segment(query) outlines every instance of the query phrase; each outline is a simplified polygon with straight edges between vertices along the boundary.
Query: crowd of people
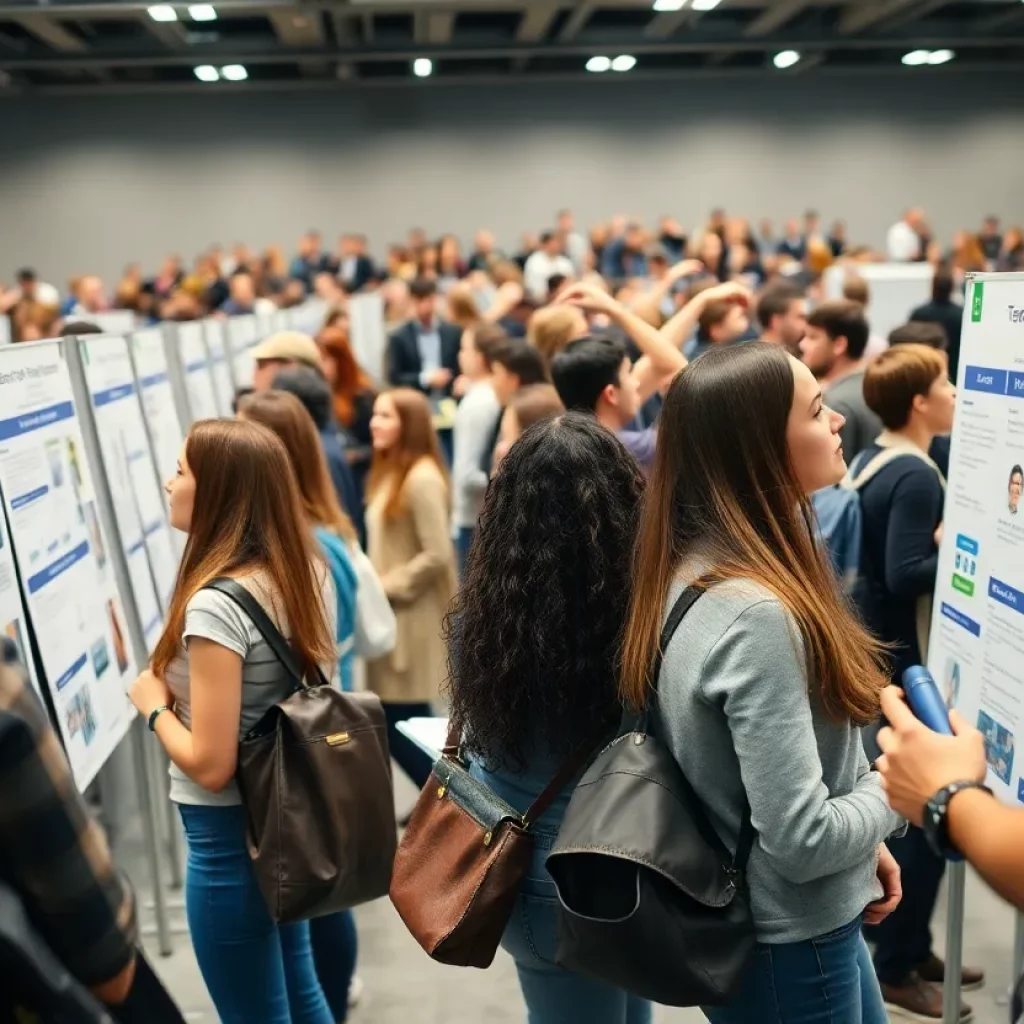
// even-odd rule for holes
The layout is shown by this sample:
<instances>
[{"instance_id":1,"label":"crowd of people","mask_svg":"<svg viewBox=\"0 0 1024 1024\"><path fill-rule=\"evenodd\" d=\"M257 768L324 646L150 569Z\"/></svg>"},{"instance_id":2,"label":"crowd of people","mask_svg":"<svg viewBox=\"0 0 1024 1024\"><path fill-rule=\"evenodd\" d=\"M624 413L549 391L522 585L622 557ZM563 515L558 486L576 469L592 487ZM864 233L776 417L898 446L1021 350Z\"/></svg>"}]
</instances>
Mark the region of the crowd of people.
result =
<instances>
[{"instance_id":1,"label":"crowd of people","mask_svg":"<svg viewBox=\"0 0 1024 1024\"><path fill-rule=\"evenodd\" d=\"M350 690L356 655L366 661L366 685L382 701L392 757L419 788L429 781L433 760L397 727L446 699L475 773L502 801L523 814L574 749L627 708L653 703L653 720L726 847L735 850L746 813L757 835L746 873L758 951L729 1004L704 1009L713 1024L766 1024L820 1019L881 1024L890 1008L919 1020L941 1020L945 964L933 951L930 922L948 851L969 841L966 823L938 838L923 820L923 804L950 781L980 785L986 770L976 735L959 721L956 739L924 737L892 691L885 694L888 727L878 733L884 687L923 658L941 535L962 308L955 302L964 271L1022 264L1021 236L994 221L939 254L921 211L911 210L888 234L890 258L935 261L933 298L886 338L871 335L867 287L841 224L824 233L814 213L774 234L717 211L696 239L665 217L654 234L621 219L581 236L568 212L510 259L481 231L467 260L452 235L433 245L418 231L377 266L360 237L347 236L333 258L311 231L290 263L277 251L204 254L191 274L169 259L151 282L133 270L117 288L117 302L145 316L231 315L320 295L330 306L319 334L275 333L256 346L253 388L237 396L237 418L194 424L168 487L171 524L189 536L164 632L130 696L171 759L171 798L179 808L188 843L187 911L196 957L221 1021L321 1024L345 1020L357 993L355 924L350 910L288 925L275 923L252 876L242 795L235 784L239 742L292 685L248 613L207 584L231 576L257 600L305 663ZM535 853L504 935L533 1024L645 1024L652 1009L643 999L557 965L557 896L544 863L573 791L570 784L534 825ZM384 367L360 367L350 344L346 296L378 287L385 298L388 340ZM27 270L6 302L21 338L49 291ZM108 936L111 955L78 976L114 1004L124 992L101 987L124 970L124 946ZM692 586L701 594L651 676L665 612ZM134 942L130 912L110 913L117 893L105 865L96 875L107 928ZM820 271L839 258L851 262L843 299L821 300ZM1012 896L1004 847L977 849L989 880ZM95 279L80 279L65 315L82 320L97 311ZM977 792L961 803L972 824L998 812ZM929 772L917 771L914 750L939 743ZM963 987L983 984L982 971L964 967Z\"/></svg>"}]
</instances>

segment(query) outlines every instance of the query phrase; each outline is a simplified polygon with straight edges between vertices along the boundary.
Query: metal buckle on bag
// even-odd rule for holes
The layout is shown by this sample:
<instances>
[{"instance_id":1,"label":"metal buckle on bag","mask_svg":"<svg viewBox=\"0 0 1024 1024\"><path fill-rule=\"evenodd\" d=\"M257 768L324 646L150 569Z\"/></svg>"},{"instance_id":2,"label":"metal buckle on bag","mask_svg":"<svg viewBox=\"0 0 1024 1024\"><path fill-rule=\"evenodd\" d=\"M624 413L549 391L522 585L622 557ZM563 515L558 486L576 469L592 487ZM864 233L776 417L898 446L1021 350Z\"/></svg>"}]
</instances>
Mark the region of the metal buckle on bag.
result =
<instances>
[{"instance_id":1,"label":"metal buckle on bag","mask_svg":"<svg viewBox=\"0 0 1024 1024\"><path fill-rule=\"evenodd\" d=\"M339 732L326 737L326 742L328 746L333 747L339 746L348 743L351 739L349 732Z\"/></svg>"}]
</instances>

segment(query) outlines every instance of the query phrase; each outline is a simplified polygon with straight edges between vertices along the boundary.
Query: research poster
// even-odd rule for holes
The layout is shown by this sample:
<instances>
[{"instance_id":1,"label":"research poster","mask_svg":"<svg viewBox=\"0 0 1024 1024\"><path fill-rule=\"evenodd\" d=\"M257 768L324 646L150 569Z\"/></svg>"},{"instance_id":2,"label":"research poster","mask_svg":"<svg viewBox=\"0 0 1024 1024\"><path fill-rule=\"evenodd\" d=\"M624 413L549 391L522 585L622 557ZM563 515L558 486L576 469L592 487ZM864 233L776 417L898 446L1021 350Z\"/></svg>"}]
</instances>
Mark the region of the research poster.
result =
<instances>
[{"instance_id":1,"label":"research poster","mask_svg":"<svg viewBox=\"0 0 1024 1024\"><path fill-rule=\"evenodd\" d=\"M53 699L59 727L79 788L87 787L135 718L125 691L135 674L121 600L119 596L74 405L71 381L60 342L10 346L0 351L0 480L14 554L20 570L26 605L37 639L47 684Z\"/></svg>"},{"instance_id":2,"label":"research poster","mask_svg":"<svg viewBox=\"0 0 1024 1024\"><path fill-rule=\"evenodd\" d=\"M164 500L154 466L140 404L127 341L119 337L88 337L78 340L99 444L147 650L151 652L159 636L176 579L178 561L166 516Z\"/></svg>"},{"instance_id":3,"label":"research poster","mask_svg":"<svg viewBox=\"0 0 1024 1024\"><path fill-rule=\"evenodd\" d=\"M250 388L253 383L255 365L250 350L257 344L258 332L256 317L252 315L243 315L228 318L227 323L227 337L231 354L234 380L238 388Z\"/></svg>"},{"instance_id":4,"label":"research poster","mask_svg":"<svg viewBox=\"0 0 1024 1024\"><path fill-rule=\"evenodd\" d=\"M979 274L968 280L961 350L956 413L929 653L929 666L948 702L984 733L990 784L1002 799L1024 804L1024 760L1016 752L1016 737L1024 737L1024 410L1024 274Z\"/></svg>"},{"instance_id":5,"label":"research poster","mask_svg":"<svg viewBox=\"0 0 1024 1024\"><path fill-rule=\"evenodd\" d=\"M140 390L143 413L151 442L153 455L160 481L165 482L174 476L185 435L179 421L167 365L161 328L150 328L131 335L131 348L136 380Z\"/></svg>"},{"instance_id":6,"label":"research poster","mask_svg":"<svg viewBox=\"0 0 1024 1024\"><path fill-rule=\"evenodd\" d=\"M170 328L176 332L176 346L185 377L186 392L193 420L217 418L219 414L207 349L203 334L202 324L198 322L185 322Z\"/></svg>"},{"instance_id":7,"label":"research poster","mask_svg":"<svg viewBox=\"0 0 1024 1024\"><path fill-rule=\"evenodd\" d=\"M219 415L224 417L231 416L233 412L234 387L225 346L224 333L225 327L223 321L215 318L210 318L202 322L205 340L209 356L214 389Z\"/></svg>"},{"instance_id":8,"label":"research poster","mask_svg":"<svg viewBox=\"0 0 1024 1024\"><path fill-rule=\"evenodd\" d=\"M34 664L27 642L26 627L27 619L18 583L12 547L4 518L0 515L0 619L4 635L18 647L20 659L26 667L33 686L39 691L39 682L36 676Z\"/></svg>"}]
</instances>

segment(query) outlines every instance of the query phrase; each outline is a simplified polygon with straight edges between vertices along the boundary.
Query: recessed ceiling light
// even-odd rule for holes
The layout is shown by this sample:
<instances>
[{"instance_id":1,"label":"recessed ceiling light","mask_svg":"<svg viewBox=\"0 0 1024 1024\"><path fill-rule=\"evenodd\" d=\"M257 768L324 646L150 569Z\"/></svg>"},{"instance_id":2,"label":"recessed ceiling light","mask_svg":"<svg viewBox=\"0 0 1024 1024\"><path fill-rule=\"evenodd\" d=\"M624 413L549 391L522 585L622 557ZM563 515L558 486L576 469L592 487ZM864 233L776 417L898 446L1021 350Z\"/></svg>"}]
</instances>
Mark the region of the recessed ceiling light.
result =
<instances>
[{"instance_id":1,"label":"recessed ceiling light","mask_svg":"<svg viewBox=\"0 0 1024 1024\"><path fill-rule=\"evenodd\" d=\"M425 58L417 58L413 64L413 72L415 76L423 78L431 75L433 71L433 64L431 59Z\"/></svg>"},{"instance_id":2,"label":"recessed ceiling light","mask_svg":"<svg viewBox=\"0 0 1024 1024\"><path fill-rule=\"evenodd\" d=\"M700 11L709 11L715 9L722 0L693 0L692 6L693 10Z\"/></svg>"},{"instance_id":3,"label":"recessed ceiling light","mask_svg":"<svg viewBox=\"0 0 1024 1024\"><path fill-rule=\"evenodd\" d=\"M668 12L681 10L685 6L686 0L654 0L653 9L659 12Z\"/></svg>"},{"instance_id":4,"label":"recessed ceiling light","mask_svg":"<svg viewBox=\"0 0 1024 1024\"><path fill-rule=\"evenodd\" d=\"M215 82L219 80L220 74L215 66L208 65L201 65L194 68L195 77L202 82Z\"/></svg>"},{"instance_id":5,"label":"recessed ceiling light","mask_svg":"<svg viewBox=\"0 0 1024 1024\"><path fill-rule=\"evenodd\" d=\"M197 22L207 22L217 20L217 12L214 6L210 4L198 4L190 5L188 9L190 19Z\"/></svg>"},{"instance_id":6,"label":"recessed ceiling light","mask_svg":"<svg viewBox=\"0 0 1024 1024\"><path fill-rule=\"evenodd\" d=\"M916 50L907 53L902 58L902 64L909 66L919 66L928 63L931 55L929 51L925 50Z\"/></svg>"},{"instance_id":7,"label":"recessed ceiling light","mask_svg":"<svg viewBox=\"0 0 1024 1024\"><path fill-rule=\"evenodd\" d=\"M224 78L229 81L237 82L246 80L248 77L247 69L242 65L238 64L234 64L221 67L221 73Z\"/></svg>"},{"instance_id":8,"label":"recessed ceiling light","mask_svg":"<svg viewBox=\"0 0 1024 1024\"><path fill-rule=\"evenodd\" d=\"M586 70L595 73L601 73L609 71L613 65L611 59L606 56L593 56L586 62Z\"/></svg>"},{"instance_id":9,"label":"recessed ceiling light","mask_svg":"<svg viewBox=\"0 0 1024 1024\"><path fill-rule=\"evenodd\" d=\"M938 65L946 63L955 58L955 52L950 49L940 49L931 53L928 59L929 65Z\"/></svg>"},{"instance_id":10,"label":"recessed ceiling light","mask_svg":"<svg viewBox=\"0 0 1024 1024\"><path fill-rule=\"evenodd\" d=\"M173 22L179 20L175 8L167 4L161 4L149 7L147 12L150 18L157 22Z\"/></svg>"},{"instance_id":11,"label":"recessed ceiling light","mask_svg":"<svg viewBox=\"0 0 1024 1024\"><path fill-rule=\"evenodd\" d=\"M799 62L801 58L800 52L793 50L785 50L776 54L773 59L774 66L780 70L784 70L793 66Z\"/></svg>"},{"instance_id":12,"label":"recessed ceiling light","mask_svg":"<svg viewBox=\"0 0 1024 1024\"><path fill-rule=\"evenodd\" d=\"M625 54L616 57L611 64L611 69L616 72L627 72L633 69L637 62L635 56Z\"/></svg>"}]
</instances>

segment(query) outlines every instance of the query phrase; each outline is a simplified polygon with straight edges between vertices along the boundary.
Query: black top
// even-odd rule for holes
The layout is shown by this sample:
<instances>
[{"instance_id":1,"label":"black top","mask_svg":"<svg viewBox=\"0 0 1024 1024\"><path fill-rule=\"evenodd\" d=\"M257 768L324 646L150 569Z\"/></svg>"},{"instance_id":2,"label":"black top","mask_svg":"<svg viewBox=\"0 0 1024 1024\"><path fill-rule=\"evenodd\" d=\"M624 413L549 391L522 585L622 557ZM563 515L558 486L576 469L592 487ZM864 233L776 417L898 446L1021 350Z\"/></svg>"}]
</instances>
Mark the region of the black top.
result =
<instances>
[{"instance_id":1,"label":"black top","mask_svg":"<svg viewBox=\"0 0 1024 1024\"><path fill-rule=\"evenodd\" d=\"M896 645L890 654L894 679L899 680L905 668L921 663L926 652L921 650L917 638L917 600L933 591L937 572L938 552L933 536L943 516L944 491L936 471L921 459L909 454L891 462L863 486L860 492L863 521L863 571L870 584L870 608L864 609L868 624L881 639ZM882 450L878 445L867 447L868 461Z\"/></svg>"},{"instance_id":2,"label":"black top","mask_svg":"<svg viewBox=\"0 0 1024 1024\"><path fill-rule=\"evenodd\" d=\"M931 301L915 309L910 316L911 321L939 323L946 331L948 342L949 367L950 379L955 383L957 379L962 330L963 308L960 304L953 302L939 302Z\"/></svg>"}]
</instances>

